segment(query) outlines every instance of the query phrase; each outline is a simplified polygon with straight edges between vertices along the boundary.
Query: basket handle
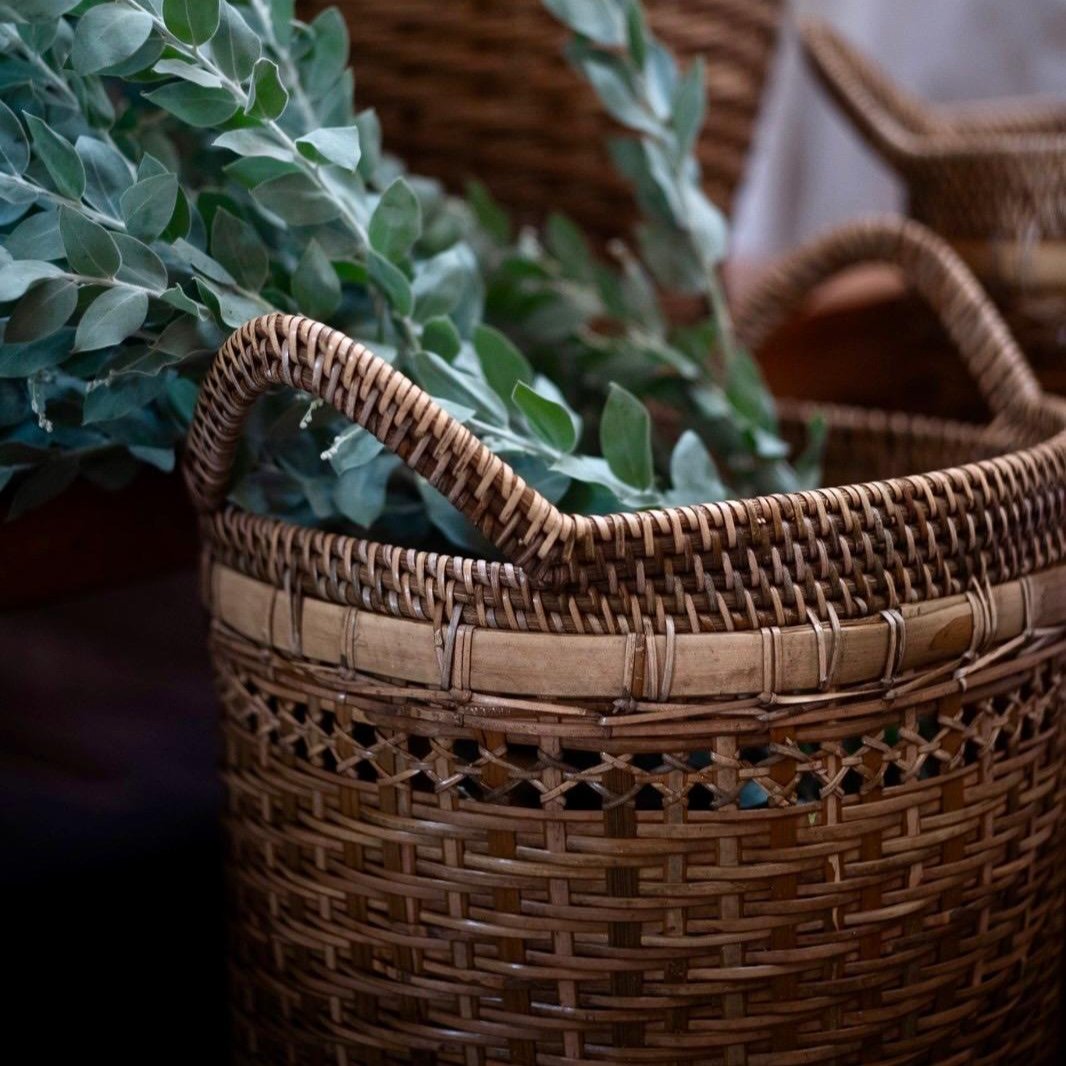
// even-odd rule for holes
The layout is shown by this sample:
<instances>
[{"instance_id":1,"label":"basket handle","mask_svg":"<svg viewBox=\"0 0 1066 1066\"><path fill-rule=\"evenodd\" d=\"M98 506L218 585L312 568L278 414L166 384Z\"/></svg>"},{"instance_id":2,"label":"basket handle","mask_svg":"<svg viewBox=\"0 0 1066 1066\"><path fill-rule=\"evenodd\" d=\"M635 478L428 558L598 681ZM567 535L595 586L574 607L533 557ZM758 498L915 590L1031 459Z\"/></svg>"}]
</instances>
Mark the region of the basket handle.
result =
<instances>
[{"instance_id":1,"label":"basket handle","mask_svg":"<svg viewBox=\"0 0 1066 1066\"><path fill-rule=\"evenodd\" d=\"M523 568L533 583L553 565L567 558L574 542L575 519L560 512L419 387L361 344L340 332L302 316L274 313L247 321L226 339L202 384L188 438L183 471L194 504L201 513L210 513L223 506L243 425L257 397L280 383L322 399L372 434L450 500L512 563Z\"/></svg>"},{"instance_id":2,"label":"basket handle","mask_svg":"<svg viewBox=\"0 0 1066 1066\"><path fill-rule=\"evenodd\" d=\"M801 248L775 267L739 309L736 318L739 338L755 352L817 285L844 269L870 261L895 265L934 310L960 353L993 414L1029 426L1042 418L1038 412L1045 400L1040 384L995 307L963 261L942 239L918 222L900 218L876 218L843 226Z\"/></svg>"},{"instance_id":3,"label":"basket handle","mask_svg":"<svg viewBox=\"0 0 1066 1066\"><path fill-rule=\"evenodd\" d=\"M799 35L803 50L821 84L868 142L895 166L902 166L914 153L914 138L936 132L940 125L933 108L903 90L888 77L881 68L865 57L821 20L805 19L799 23Z\"/></svg>"}]
</instances>

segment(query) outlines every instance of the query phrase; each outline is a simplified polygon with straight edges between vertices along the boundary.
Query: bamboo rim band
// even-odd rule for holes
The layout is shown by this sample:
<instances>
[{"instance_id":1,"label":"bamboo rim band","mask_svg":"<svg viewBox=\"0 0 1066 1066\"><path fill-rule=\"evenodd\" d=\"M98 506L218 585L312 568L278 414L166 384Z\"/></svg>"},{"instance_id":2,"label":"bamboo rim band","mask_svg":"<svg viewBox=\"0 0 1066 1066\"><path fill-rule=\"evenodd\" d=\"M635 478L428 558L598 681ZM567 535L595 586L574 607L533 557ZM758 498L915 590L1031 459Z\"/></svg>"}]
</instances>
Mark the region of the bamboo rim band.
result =
<instances>
[{"instance_id":1,"label":"bamboo rim band","mask_svg":"<svg viewBox=\"0 0 1066 1066\"><path fill-rule=\"evenodd\" d=\"M497 630L462 624L459 612L439 625L382 615L291 593L217 563L210 570L208 593L215 621L258 644L288 655L451 692L475 690L503 695L572 698L665 700L703 696L761 695L768 703L795 693L831 691L837 687L876 683L886 690L906 688L906 674L953 662L961 667L1006 654L1027 640L1035 630L1066 624L1066 565L992 587L976 585L964 594L912 605L855 621L811 621L806 625L738 632L586 635Z\"/></svg>"}]
</instances>

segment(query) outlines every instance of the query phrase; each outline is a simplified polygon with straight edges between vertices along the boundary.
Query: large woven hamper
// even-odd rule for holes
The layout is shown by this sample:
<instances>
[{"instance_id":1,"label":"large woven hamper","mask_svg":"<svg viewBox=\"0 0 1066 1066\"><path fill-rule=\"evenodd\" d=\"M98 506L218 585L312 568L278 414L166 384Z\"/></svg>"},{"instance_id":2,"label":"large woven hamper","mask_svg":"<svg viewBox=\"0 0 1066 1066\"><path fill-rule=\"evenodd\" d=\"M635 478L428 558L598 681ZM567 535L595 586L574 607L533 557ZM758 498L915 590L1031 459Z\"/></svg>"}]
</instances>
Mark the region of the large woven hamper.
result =
<instances>
[{"instance_id":1,"label":"large woven hamper","mask_svg":"<svg viewBox=\"0 0 1066 1066\"><path fill-rule=\"evenodd\" d=\"M820 81L872 148L899 174L906 186L910 214L948 239L999 302L1022 346L1044 362L1066 355L1066 105L1043 102L956 107L933 106L906 93L825 24L811 19L802 26L803 47Z\"/></svg>"},{"instance_id":2,"label":"large woven hamper","mask_svg":"<svg viewBox=\"0 0 1066 1066\"><path fill-rule=\"evenodd\" d=\"M807 290L832 273L867 258L897 263L939 311L997 416L986 428L868 412L830 411L829 484L857 476L895 477L792 495L603 517L563 516L412 384L358 343L300 316L272 315L245 324L225 343L204 384L186 454L186 476L203 521L205 594L212 613L210 643L224 712L236 1029L242 1062L304 1064L1028 1063L1054 1060L1063 917L1064 727L1066 441L1058 405L1045 399L993 309L952 252L913 223L856 225L796 254L740 312L740 330L756 349ZM244 417L262 391L281 385L317 395L363 425L445 493L497 546L501 561L442 556L284 524L225 504L225 487Z\"/></svg>"},{"instance_id":3,"label":"large woven hamper","mask_svg":"<svg viewBox=\"0 0 1066 1066\"><path fill-rule=\"evenodd\" d=\"M415 168L459 188L472 175L486 182L498 199L536 221L550 210L562 210L605 237L623 233L635 216L632 200L609 158L606 140L620 128L612 127L594 93L563 57L567 33L538 0L307 0L299 6L306 14L336 4L346 16L357 48L357 96L360 106L375 106L387 131L386 146ZM707 193L727 211L744 168L765 79L774 50L782 0L651 0L646 5L652 27L681 60L707 57L707 116L699 151Z\"/></svg>"}]
</instances>

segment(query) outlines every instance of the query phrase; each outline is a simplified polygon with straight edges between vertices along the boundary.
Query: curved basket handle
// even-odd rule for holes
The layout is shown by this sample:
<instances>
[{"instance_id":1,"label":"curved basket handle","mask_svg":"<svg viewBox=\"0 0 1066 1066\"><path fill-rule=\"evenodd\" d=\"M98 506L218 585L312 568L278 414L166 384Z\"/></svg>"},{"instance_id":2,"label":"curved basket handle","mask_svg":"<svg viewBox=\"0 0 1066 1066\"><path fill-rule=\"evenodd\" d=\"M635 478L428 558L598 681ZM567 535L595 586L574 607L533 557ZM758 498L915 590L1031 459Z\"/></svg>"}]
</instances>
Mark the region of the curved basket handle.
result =
<instances>
[{"instance_id":1,"label":"curved basket handle","mask_svg":"<svg viewBox=\"0 0 1066 1066\"><path fill-rule=\"evenodd\" d=\"M901 89L875 64L863 56L825 23L814 19L806 19L799 24L799 33L802 47L819 81L874 149L896 166L902 166L914 153L913 138L934 133L940 126L933 108Z\"/></svg>"},{"instance_id":2,"label":"curved basket handle","mask_svg":"<svg viewBox=\"0 0 1066 1066\"><path fill-rule=\"evenodd\" d=\"M846 268L868 262L883 262L897 267L936 313L957 348L992 412L1012 423L1031 427L1045 418L1039 412L1046 400L1040 385L1002 319L967 266L944 241L918 222L897 218L865 220L841 227L801 248L772 270L752 295L743 301L735 320L740 339L755 352L817 285Z\"/></svg>"},{"instance_id":3,"label":"curved basket handle","mask_svg":"<svg viewBox=\"0 0 1066 1066\"><path fill-rule=\"evenodd\" d=\"M273 313L249 321L232 333L218 353L202 385L190 429L184 461L184 474L195 507L205 514L223 506L243 425L258 396L281 383L318 397L366 429L444 495L514 564L523 568L534 582L552 566L568 558L574 541L575 519L560 512L417 386L361 344L339 332L303 316Z\"/></svg>"}]
</instances>

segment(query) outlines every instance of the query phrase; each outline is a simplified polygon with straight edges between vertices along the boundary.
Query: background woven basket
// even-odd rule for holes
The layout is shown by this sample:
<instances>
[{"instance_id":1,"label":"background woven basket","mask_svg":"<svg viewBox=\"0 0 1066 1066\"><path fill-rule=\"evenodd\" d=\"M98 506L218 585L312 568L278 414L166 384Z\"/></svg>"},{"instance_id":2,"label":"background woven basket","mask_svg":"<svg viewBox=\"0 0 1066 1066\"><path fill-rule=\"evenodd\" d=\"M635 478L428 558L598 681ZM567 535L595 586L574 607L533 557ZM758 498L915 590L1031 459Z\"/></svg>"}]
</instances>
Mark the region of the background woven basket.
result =
<instances>
[{"instance_id":1,"label":"background woven basket","mask_svg":"<svg viewBox=\"0 0 1066 1066\"><path fill-rule=\"evenodd\" d=\"M613 128L585 80L571 69L562 53L568 32L536 0L338 0L358 44L357 93L360 105L376 107L386 134L386 146L417 171L437 176L457 189L472 175L485 182L500 201L535 221L551 210L561 210L605 237L625 232L634 217L632 198L609 159L605 141ZM743 171L768 66L773 53L782 0L652 0L646 5L652 27L683 61L703 54L707 59L707 118L699 149L707 193L727 212ZM300 7L305 16L333 4L329 0L306 0Z\"/></svg>"},{"instance_id":2,"label":"background woven basket","mask_svg":"<svg viewBox=\"0 0 1066 1066\"><path fill-rule=\"evenodd\" d=\"M997 417L989 429L872 413L831 411L829 484L867 460L875 474L909 476L787 496L596 518L562 515L398 372L340 333L297 316L274 315L245 324L225 345L204 383L186 455L186 476L203 521L205 595L212 611L211 648L225 714L237 1039L243 1062L346 1063L1025 1063L1053 1061L1062 941L1066 730L1061 680L1066 643L1066 443L1060 408L1044 398L998 317L956 256L914 223L856 225L797 253L739 313L742 335L756 349L813 284L861 260L895 261L940 313ZM312 392L359 421L449 497L496 545L504 562L446 557L288 525L225 505L225 486L244 418L259 394L277 384Z\"/></svg>"},{"instance_id":3,"label":"background woven basket","mask_svg":"<svg viewBox=\"0 0 1066 1066\"><path fill-rule=\"evenodd\" d=\"M931 105L908 94L822 22L809 19L801 28L804 50L822 84L874 150L886 160L905 182L910 214L946 237L974 270L1000 304L1022 346L1042 360L1066 354L1066 103L1031 102L1022 104L943 107Z\"/></svg>"}]
</instances>

